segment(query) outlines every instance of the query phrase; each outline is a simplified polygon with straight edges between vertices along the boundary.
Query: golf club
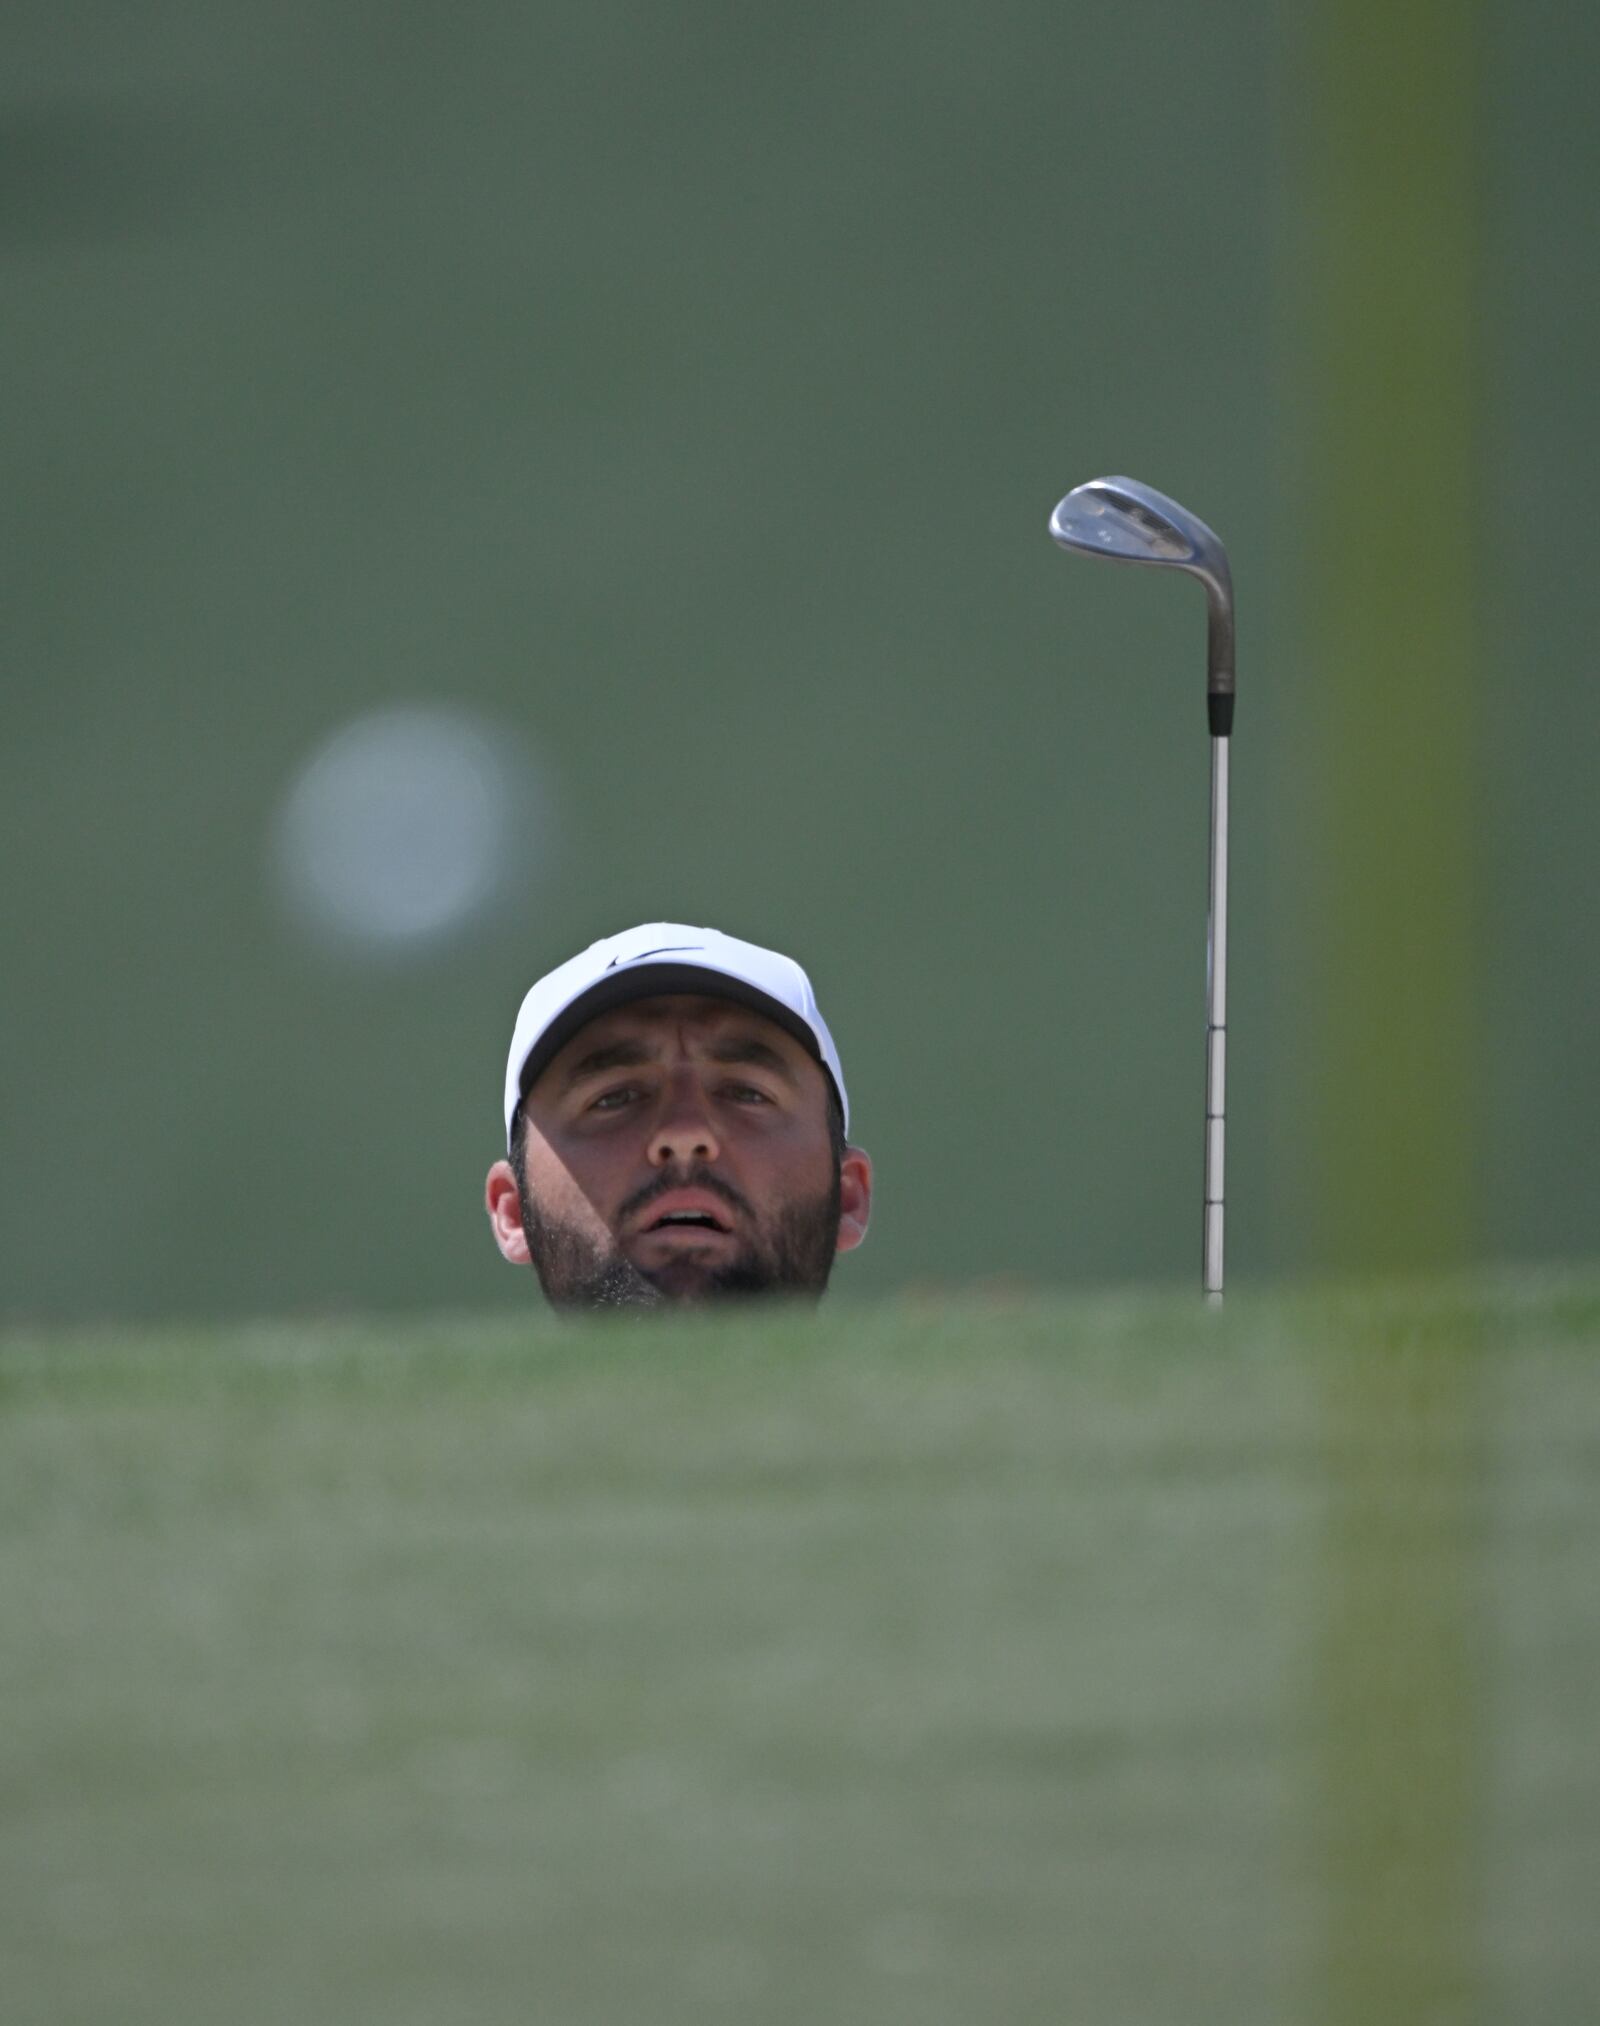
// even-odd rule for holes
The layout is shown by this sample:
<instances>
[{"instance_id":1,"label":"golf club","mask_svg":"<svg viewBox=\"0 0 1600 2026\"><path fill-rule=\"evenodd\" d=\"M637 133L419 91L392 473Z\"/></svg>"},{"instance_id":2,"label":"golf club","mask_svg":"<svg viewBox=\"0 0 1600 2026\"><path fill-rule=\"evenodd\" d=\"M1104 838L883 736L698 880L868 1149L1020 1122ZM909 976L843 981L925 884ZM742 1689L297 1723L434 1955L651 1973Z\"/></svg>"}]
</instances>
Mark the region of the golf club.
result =
<instances>
[{"instance_id":1,"label":"golf club","mask_svg":"<svg viewBox=\"0 0 1600 2026\"><path fill-rule=\"evenodd\" d=\"M1207 940L1208 987L1203 1242L1203 1291L1209 1304L1222 1303L1224 1277L1224 1197L1229 743L1235 698L1234 617L1231 576L1224 546L1213 531L1178 503L1149 486L1124 477L1104 477L1076 487L1057 504L1050 518L1050 534L1063 549L1124 562L1175 568L1199 578L1206 590L1208 609L1207 708L1211 747L1210 865Z\"/></svg>"}]
</instances>

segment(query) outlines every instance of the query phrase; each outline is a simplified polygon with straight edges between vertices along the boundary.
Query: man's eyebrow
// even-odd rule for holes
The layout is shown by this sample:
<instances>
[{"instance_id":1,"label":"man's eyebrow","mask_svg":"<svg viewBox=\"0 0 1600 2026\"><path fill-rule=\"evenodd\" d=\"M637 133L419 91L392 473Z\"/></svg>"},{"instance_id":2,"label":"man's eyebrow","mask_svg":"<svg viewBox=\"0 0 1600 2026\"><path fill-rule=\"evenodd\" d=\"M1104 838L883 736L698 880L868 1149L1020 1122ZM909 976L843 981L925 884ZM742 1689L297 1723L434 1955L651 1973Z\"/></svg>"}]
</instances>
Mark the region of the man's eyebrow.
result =
<instances>
[{"instance_id":1,"label":"man's eyebrow","mask_svg":"<svg viewBox=\"0 0 1600 2026\"><path fill-rule=\"evenodd\" d=\"M724 1064L744 1064L767 1069L793 1086L797 1081L794 1071L787 1059L774 1048L754 1036L734 1036L715 1044L709 1051L712 1060Z\"/></svg>"},{"instance_id":2,"label":"man's eyebrow","mask_svg":"<svg viewBox=\"0 0 1600 2026\"><path fill-rule=\"evenodd\" d=\"M641 1066L657 1059L655 1053L648 1044L638 1038L624 1038L593 1049L569 1066L562 1079L563 1089L570 1089L585 1079L617 1068Z\"/></svg>"}]
</instances>

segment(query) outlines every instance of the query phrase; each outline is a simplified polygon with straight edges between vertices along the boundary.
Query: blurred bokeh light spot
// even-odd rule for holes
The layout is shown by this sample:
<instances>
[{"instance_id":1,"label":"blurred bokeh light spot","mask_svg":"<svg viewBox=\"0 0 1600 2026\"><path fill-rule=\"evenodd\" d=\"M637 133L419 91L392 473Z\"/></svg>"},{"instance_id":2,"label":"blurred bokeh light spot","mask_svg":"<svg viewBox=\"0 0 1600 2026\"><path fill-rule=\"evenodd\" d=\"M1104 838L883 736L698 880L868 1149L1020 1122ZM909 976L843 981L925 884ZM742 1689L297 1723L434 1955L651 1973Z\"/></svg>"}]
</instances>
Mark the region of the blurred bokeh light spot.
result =
<instances>
[{"instance_id":1,"label":"blurred bokeh light spot","mask_svg":"<svg viewBox=\"0 0 1600 2026\"><path fill-rule=\"evenodd\" d=\"M310 754L291 780L277 817L272 852L276 883L289 916L311 939L358 956L423 955L491 914L514 888L525 893L530 872L537 871L548 826L548 796L530 756L510 732L457 707L406 705L364 714L339 728Z\"/></svg>"}]
</instances>

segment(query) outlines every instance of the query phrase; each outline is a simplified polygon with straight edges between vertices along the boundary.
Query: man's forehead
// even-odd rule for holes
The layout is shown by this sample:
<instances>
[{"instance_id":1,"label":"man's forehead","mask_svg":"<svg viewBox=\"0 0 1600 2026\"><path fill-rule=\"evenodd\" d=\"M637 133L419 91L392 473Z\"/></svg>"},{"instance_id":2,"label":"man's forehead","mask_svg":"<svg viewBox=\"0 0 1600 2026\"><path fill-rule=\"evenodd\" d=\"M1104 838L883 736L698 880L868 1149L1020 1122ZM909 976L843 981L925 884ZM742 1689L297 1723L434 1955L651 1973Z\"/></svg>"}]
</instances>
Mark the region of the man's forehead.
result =
<instances>
[{"instance_id":1,"label":"man's forehead","mask_svg":"<svg viewBox=\"0 0 1600 2026\"><path fill-rule=\"evenodd\" d=\"M554 1063L562 1063L616 1041L637 1039L647 1047L671 1048L679 1031L686 1028L703 1040L751 1034L790 1058L810 1059L809 1055L779 1023L751 1008L713 995L673 993L635 1000L603 1012L582 1027L562 1048Z\"/></svg>"}]
</instances>

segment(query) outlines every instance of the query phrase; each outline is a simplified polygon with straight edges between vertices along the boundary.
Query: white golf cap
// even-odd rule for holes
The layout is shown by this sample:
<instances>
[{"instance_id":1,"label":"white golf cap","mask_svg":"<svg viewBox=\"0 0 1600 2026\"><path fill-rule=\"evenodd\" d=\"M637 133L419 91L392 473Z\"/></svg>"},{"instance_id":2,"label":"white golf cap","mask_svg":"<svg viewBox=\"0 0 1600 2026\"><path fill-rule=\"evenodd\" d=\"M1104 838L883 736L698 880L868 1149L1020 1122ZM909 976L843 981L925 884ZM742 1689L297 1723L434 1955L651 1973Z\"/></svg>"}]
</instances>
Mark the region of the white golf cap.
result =
<instances>
[{"instance_id":1,"label":"white golf cap","mask_svg":"<svg viewBox=\"0 0 1600 2026\"><path fill-rule=\"evenodd\" d=\"M580 1029L603 1012L629 1001L666 994L688 994L726 998L760 1013L791 1033L824 1068L837 1093L846 1132L849 1120L848 1099L837 1051L805 971L789 957L710 929L658 922L639 926L597 942L535 983L521 1003L507 1062L504 1105L508 1149L519 1101L545 1066Z\"/></svg>"}]
</instances>

